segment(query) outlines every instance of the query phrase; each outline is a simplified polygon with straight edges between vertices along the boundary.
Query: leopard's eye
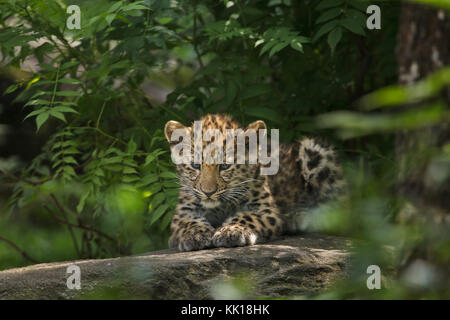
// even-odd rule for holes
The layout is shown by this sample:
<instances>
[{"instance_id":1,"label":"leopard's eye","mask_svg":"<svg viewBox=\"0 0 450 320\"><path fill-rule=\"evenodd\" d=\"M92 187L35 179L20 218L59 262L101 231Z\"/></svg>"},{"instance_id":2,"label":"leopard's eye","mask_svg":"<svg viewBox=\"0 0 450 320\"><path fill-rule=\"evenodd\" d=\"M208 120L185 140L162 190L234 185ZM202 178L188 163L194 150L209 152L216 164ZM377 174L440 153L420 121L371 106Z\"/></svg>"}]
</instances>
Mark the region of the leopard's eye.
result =
<instances>
[{"instance_id":1,"label":"leopard's eye","mask_svg":"<svg viewBox=\"0 0 450 320\"><path fill-rule=\"evenodd\" d=\"M231 165L232 164L220 164L219 169L220 171L228 169Z\"/></svg>"},{"instance_id":2,"label":"leopard's eye","mask_svg":"<svg viewBox=\"0 0 450 320\"><path fill-rule=\"evenodd\" d=\"M199 170L201 166L200 165L200 164L192 162L191 165L192 168L196 170Z\"/></svg>"}]
</instances>

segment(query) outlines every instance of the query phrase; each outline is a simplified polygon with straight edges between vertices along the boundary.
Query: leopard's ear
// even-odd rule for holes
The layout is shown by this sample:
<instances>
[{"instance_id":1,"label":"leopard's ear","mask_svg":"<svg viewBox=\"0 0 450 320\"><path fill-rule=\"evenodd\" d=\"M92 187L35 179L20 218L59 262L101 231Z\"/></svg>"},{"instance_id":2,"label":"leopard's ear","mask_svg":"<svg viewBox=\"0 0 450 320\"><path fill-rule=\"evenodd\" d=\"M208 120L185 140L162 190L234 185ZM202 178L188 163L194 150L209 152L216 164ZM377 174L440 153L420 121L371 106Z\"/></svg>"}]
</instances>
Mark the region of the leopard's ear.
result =
<instances>
[{"instance_id":1,"label":"leopard's ear","mask_svg":"<svg viewBox=\"0 0 450 320\"><path fill-rule=\"evenodd\" d=\"M260 120L258 120L256 121L251 123L246 127L245 131L247 131L251 129L254 130L258 133L258 130L262 130L267 129L267 127L264 121Z\"/></svg>"},{"instance_id":2,"label":"leopard's ear","mask_svg":"<svg viewBox=\"0 0 450 320\"><path fill-rule=\"evenodd\" d=\"M168 121L165 126L164 131L165 136L169 143L171 142L171 140L172 134L174 130L179 129L187 130L187 128L179 122L171 120L172 121Z\"/></svg>"}]
</instances>

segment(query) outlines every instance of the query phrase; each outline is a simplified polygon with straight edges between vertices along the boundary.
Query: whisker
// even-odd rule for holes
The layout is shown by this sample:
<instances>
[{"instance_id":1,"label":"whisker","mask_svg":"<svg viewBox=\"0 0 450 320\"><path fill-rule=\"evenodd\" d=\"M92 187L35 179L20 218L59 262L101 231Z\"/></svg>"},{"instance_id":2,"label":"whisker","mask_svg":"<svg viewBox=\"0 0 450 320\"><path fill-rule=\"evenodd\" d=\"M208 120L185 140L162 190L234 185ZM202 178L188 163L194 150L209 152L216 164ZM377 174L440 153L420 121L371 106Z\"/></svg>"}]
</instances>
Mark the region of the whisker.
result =
<instances>
[{"instance_id":1,"label":"whisker","mask_svg":"<svg viewBox=\"0 0 450 320\"><path fill-rule=\"evenodd\" d=\"M250 179L248 180L247 180L237 183L229 185L232 187L248 183L256 181L260 181L257 179Z\"/></svg>"}]
</instances>

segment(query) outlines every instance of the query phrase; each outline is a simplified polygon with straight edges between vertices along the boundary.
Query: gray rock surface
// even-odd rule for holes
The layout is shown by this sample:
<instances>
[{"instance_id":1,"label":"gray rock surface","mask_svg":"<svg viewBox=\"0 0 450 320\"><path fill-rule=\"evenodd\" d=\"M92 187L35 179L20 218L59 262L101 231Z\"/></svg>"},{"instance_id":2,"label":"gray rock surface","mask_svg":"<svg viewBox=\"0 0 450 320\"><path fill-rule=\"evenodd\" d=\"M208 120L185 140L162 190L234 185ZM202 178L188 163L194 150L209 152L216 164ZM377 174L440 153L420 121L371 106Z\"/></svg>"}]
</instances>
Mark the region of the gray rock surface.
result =
<instances>
[{"instance_id":1,"label":"gray rock surface","mask_svg":"<svg viewBox=\"0 0 450 320\"><path fill-rule=\"evenodd\" d=\"M287 237L270 243L238 248L220 248L190 252L177 252L173 250L163 250L142 255L107 259L68 261L64 262L40 264L27 267L0 271L0 299L63 299L104 298L183 299L281 297L287 297L317 293L333 284L338 279L348 274L351 242L344 238L310 234L305 236ZM66 284L68 276L67 267L73 264L79 266L81 271L81 290L68 289Z\"/></svg>"}]
</instances>

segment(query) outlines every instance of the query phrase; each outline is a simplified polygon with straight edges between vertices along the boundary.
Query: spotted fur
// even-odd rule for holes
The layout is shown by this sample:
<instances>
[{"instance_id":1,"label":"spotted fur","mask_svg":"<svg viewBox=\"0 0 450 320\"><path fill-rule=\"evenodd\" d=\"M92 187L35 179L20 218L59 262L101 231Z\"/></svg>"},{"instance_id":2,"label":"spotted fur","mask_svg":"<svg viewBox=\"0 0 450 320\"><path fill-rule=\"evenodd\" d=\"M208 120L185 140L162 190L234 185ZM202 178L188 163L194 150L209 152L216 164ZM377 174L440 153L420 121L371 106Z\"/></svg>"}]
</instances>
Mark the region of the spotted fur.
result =
<instances>
[{"instance_id":1,"label":"spotted fur","mask_svg":"<svg viewBox=\"0 0 450 320\"><path fill-rule=\"evenodd\" d=\"M210 247L229 247L250 245L267 241L276 238L285 232L295 230L298 226L294 217L283 214L293 208L305 210L334 197L343 191L345 187L340 166L333 148L314 138L303 138L291 144L280 144L280 168L278 174L271 176L260 175L260 164L233 164L229 165L209 164L203 162L199 165L193 164L178 164L177 170L180 181L179 201L171 225L170 247L183 251L199 250ZM201 118L203 134L208 129L219 129L225 141L226 129L242 128L238 122L226 115L209 115ZM193 127L186 127L175 121L169 121L165 127L165 134L172 147L177 143L170 140L174 129L182 129L192 136L191 153L194 149ZM257 130L266 128L264 121L257 121L247 126L244 130L252 129ZM203 149L218 141L212 140L202 143ZM221 141L225 149L226 143Z\"/></svg>"}]
</instances>

